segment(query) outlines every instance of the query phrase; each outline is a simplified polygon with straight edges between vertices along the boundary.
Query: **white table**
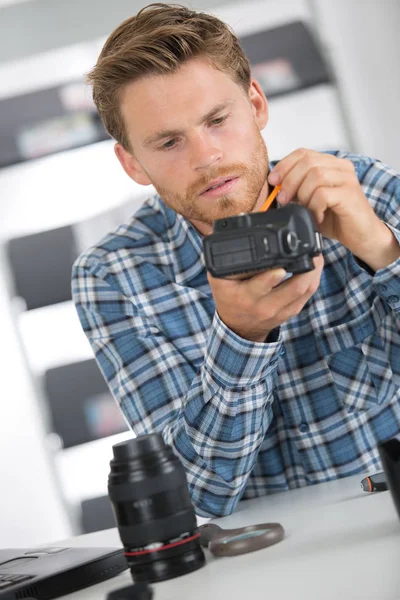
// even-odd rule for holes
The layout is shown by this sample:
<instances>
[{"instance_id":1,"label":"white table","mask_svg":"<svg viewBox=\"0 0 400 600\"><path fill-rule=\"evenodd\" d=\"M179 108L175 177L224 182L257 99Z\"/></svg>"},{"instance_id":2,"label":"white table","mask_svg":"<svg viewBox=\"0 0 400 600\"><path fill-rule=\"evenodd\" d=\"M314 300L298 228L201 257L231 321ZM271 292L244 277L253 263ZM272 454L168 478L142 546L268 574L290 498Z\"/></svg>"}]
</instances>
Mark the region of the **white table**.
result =
<instances>
[{"instance_id":1,"label":"white table","mask_svg":"<svg viewBox=\"0 0 400 600\"><path fill-rule=\"evenodd\" d=\"M360 487L361 475L319 485L303 488L241 503L236 513L216 521L222 526L229 528L264 522L280 522L286 530L285 540L274 546L250 554L229 558L214 558L206 551L207 565L194 573L154 585L154 600L290 600L391 600L400 599L400 523L389 492L370 494L363 492ZM64 597L64 600L104 600L108 592L132 583L129 571L108 581ZM70 546L121 546L117 529L77 537L66 541Z\"/></svg>"}]
</instances>

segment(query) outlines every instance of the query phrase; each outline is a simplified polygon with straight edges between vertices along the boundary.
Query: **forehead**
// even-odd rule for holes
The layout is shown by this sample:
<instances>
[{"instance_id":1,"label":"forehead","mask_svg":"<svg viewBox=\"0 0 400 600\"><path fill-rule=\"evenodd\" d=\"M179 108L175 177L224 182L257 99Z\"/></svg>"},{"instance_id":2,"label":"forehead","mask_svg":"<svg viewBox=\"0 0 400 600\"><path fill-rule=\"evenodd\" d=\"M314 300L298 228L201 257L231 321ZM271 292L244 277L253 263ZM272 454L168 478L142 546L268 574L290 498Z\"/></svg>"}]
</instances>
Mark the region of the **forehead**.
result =
<instances>
[{"instance_id":1,"label":"forehead","mask_svg":"<svg viewBox=\"0 0 400 600\"><path fill-rule=\"evenodd\" d=\"M121 98L121 110L131 143L140 142L153 133L163 129L183 129L198 121L199 117L213 109L217 105L229 98L234 101L244 97L242 88L227 74L216 69L203 59L194 59L182 65L177 72L167 75L152 75L141 78L126 87Z\"/></svg>"}]
</instances>

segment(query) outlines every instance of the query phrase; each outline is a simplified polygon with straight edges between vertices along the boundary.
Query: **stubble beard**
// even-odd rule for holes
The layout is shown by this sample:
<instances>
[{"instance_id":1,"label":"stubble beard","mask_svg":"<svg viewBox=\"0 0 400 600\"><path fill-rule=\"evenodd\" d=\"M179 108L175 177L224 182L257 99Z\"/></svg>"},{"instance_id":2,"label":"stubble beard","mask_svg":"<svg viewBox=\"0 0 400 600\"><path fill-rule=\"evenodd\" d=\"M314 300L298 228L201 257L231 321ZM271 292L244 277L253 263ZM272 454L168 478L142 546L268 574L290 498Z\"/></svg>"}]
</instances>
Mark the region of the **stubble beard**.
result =
<instances>
[{"instance_id":1,"label":"stubble beard","mask_svg":"<svg viewBox=\"0 0 400 600\"><path fill-rule=\"evenodd\" d=\"M257 130L258 138L256 146L253 152L248 166L243 163L236 163L217 172L205 176L194 185L189 188L185 196L179 195L153 183L154 186L166 205L189 220L196 220L211 226L214 220L231 216L244 212L252 212L256 205L262 189L265 184L268 171L268 152L261 133ZM217 197L212 203L206 198L204 203L199 195L206 185L215 178L233 174L240 176L240 182L244 196L238 199L236 191L229 195Z\"/></svg>"}]
</instances>

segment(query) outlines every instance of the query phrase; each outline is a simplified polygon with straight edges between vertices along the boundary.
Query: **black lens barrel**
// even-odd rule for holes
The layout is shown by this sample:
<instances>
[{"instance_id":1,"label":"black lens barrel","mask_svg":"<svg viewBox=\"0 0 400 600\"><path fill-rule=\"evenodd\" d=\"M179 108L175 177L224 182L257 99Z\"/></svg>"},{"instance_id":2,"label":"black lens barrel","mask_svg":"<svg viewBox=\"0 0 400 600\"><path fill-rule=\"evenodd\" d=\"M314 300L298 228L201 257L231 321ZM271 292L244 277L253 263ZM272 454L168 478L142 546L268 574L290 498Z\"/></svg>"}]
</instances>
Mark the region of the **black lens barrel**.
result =
<instances>
[{"instance_id":1,"label":"black lens barrel","mask_svg":"<svg viewBox=\"0 0 400 600\"><path fill-rule=\"evenodd\" d=\"M189 493L184 469L178 458L157 432L122 442L113 446L113 458L110 463L110 471L108 485L108 493L113 506L121 539L134 581L156 582L178 576L200 568L205 562L204 555L200 546L196 517Z\"/></svg>"}]
</instances>

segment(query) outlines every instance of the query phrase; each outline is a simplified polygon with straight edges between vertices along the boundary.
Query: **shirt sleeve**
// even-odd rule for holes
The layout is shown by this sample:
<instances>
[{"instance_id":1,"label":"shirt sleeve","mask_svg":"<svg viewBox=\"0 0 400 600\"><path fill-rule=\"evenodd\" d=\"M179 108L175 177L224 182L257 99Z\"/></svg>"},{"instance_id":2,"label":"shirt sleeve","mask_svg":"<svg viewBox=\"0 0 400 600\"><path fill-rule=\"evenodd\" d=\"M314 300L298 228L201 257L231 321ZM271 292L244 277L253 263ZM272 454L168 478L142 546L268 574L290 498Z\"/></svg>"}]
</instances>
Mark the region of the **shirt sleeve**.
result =
<instances>
[{"instance_id":1,"label":"shirt sleeve","mask_svg":"<svg viewBox=\"0 0 400 600\"><path fill-rule=\"evenodd\" d=\"M400 244L400 176L397 172L381 162L365 157L359 164L357 168L358 177L365 193L378 217L383 221L392 232L398 243ZM400 316L400 258L386 267L374 272L354 256L353 258L360 267L371 276L373 289L393 310L396 314Z\"/></svg>"},{"instance_id":2,"label":"shirt sleeve","mask_svg":"<svg viewBox=\"0 0 400 600\"><path fill-rule=\"evenodd\" d=\"M254 343L243 339L227 328L216 312L211 327L203 363L197 368L184 356L171 339L167 339L134 304L132 298L127 298L101 268L80 265L79 261L74 265L72 284L73 297L81 324L90 342L99 366L129 425L138 436L155 430L162 432L165 442L170 444L185 468L191 497L198 515L207 517L229 514L234 510L245 488L248 477L255 463L259 449L272 419L273 389L276 381L280 339L270 343Z\"/></svg>"}]
</instances>

